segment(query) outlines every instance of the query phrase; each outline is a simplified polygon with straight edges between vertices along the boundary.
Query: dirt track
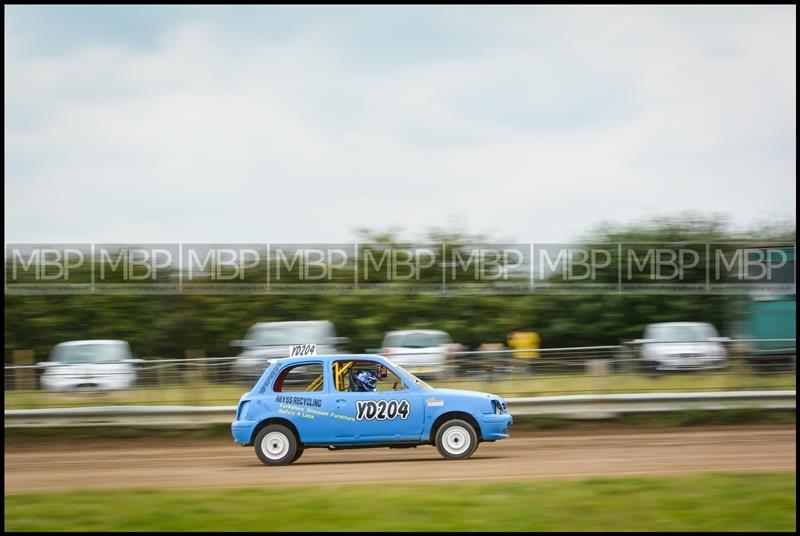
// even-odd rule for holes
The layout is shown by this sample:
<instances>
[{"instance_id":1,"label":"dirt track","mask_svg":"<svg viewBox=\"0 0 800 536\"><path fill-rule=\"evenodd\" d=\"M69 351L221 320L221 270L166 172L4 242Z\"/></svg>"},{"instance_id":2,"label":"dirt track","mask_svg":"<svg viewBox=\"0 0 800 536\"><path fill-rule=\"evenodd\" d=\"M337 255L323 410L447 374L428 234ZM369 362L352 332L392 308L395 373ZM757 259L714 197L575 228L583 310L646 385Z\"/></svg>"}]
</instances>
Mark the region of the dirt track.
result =
<instances>
[{"instance_id":1,"label":"dirt track","mask_svg":"<svg viewBox=\"0 0 800 536\"><path fill-rule=\"evenodd\" d=\"M5 443L5 493L130 487L165 488L296 485L321 483L481 481L574 478L602 475L648 475L721 471L759 471L796 468L796 431L794 426L663 430L659 431L559 432L517 434L511 440L482 444L472 459L464 461L443 461L430 446L402 450L364 449L332 452L322 449L308 449L296 465L285 467L266 467L259 462L252 448L242 448L225 439L184 440L123 440Z\"/></svg>"}]
</instances>

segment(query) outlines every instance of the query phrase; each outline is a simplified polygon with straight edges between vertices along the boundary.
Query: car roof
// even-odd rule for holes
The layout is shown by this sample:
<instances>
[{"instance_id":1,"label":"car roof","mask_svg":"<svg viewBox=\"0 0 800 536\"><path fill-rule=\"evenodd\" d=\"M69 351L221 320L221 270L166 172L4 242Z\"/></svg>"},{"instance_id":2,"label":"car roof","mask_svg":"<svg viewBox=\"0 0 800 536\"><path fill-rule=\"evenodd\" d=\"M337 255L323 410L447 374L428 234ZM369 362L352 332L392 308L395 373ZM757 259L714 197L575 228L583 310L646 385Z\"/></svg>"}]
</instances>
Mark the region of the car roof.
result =
<instances>
[{"instance_id":1,"label":"car roof","mask_svg":"<svg viewBox=\"0 0 800 536\"><path fill-rule=\"evenodd\" d=\"M648 327L653 326L677 327L686 326L707 325L711 325L706 322L664 322L660 323L653 323L648 325Z\"/></svg>"},{"instance_id":2,"label":"car roof","mask_svg":"<svg viewBox=\"0 0 800 536\"><path fill-rule=\"evenodd\" d=\"M447 334L447 332L441 330L421 329L417 329L415 330L399 330L386 332L385 336L386 335L402 335L414 333L435 334Z\"/></svg>"},{"instance_id":3,"label":"car roof","mask_svg":"<svg viewBox=\"0 0 800 536\"><path fill-rule=\"evenodd\" d=\"M311 320L307 321L286 321L264 322L257 322L251 327L255 327L271 325L280 325L289 326L293 325L314 324L324 324L322 323L330 324L331 322L327 320Z\"/></svg>"},{"instance_id":4,"label":"car roof","mask_svg":"<svg viewBox=\"0 0 800 536\"><path fill-rule=\"evenodd\" d=\"M56 345L58 346L73 346L91 344L127 344L127 342L122 340L81 340L77 341L71 341L63 342Z\"/></svg>"}]
</instances>

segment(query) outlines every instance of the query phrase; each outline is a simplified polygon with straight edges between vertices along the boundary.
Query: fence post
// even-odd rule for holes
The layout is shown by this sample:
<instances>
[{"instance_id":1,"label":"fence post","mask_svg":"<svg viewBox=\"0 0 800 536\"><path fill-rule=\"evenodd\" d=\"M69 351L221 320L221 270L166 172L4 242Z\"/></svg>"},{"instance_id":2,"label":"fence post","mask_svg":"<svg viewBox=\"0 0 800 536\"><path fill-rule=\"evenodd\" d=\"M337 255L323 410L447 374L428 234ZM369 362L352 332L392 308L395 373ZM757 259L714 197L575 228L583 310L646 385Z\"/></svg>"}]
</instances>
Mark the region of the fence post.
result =
<instances>
[{"instance_id":1,"label":"fence post","mask_svg":"<svg viewBox=\"0 0 800 536\"><path fill-rule=\"evenodd\" d=\"M206 364L202 361L188 361L185 363L184 374L186 389L186 399L192 406L203 399L203 389L205 378ZM188 359L205 358L205 351L202 349L187 349L184 356Z\"/></svg>"},{"instance_id":2,"label":"fence post","mask_svg":"<svg viewBox=\"0 0 800 536\"><path fill-rule=\"evenodd\" d=\"M610 361L607 359L593 359L586 362L588 372L592 378L593 391L598 392L608 392L609 366Z\"/></svg>"},{"instance_id":3,"label":"fence post","mask_svg":"<svg viewBox=\"0 0 800 536\"><path fill-rule=\"evenodd\" d=\"M35 390L37 387L37 380L36 369L31 368L15 369L15 387L19 390ZM34 365L35 361L35 355L33 350L14 350L12 353L12 361L14 365L26 365L24 366Z\"/></svg>"}]
</instances>

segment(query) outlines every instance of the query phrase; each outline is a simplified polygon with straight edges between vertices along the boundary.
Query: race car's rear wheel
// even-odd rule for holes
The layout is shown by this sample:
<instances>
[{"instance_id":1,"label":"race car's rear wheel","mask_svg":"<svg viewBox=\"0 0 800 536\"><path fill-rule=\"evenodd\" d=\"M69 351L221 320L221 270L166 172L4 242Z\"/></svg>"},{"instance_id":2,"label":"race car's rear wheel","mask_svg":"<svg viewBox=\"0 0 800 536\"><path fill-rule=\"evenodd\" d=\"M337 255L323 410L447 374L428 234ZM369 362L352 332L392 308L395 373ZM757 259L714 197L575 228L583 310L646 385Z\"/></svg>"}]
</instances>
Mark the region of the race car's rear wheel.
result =
<instances>
[{"instance_id":1,"label":"race car's rear wheel","mask_svg":"<svg viewBox=\"0 0 800 536\"><path fill-rule=\"evenodd\" d=\"M478 437L473 427L468 422L458 419L453 419L444 423L437 431L435 441L436 447L440 454L446 459L464 459L470 457L478 447Z\"/></svg>"},{"instance_id":2,"label":"race car's rear wheel","mask_svg":"<svg viewBox=\"0 0 800 536\"><path fill-rule=\"evenodd\" d=\"M291 463L299 457L298 452L298 442L293 432L286 427L278 424L273 424L266 427L259 431L254 442L254 448L259 459L266 465L286 465Z\"/></svg>"}]
</instances>

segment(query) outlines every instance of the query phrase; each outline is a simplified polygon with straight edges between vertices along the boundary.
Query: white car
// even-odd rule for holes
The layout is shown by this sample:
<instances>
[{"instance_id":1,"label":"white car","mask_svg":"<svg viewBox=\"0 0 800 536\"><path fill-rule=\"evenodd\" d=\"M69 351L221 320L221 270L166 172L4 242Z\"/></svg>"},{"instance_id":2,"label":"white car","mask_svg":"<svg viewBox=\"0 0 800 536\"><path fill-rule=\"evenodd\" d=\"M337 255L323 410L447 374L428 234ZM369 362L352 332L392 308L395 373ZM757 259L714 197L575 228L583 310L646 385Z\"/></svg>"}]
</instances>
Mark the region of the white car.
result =
<instances>
[{"instance_id":1,"label":"white car","mask_svg":"<svg viewBox=\"0 0 800 536\"><path fill-rule=\"evenodd\" d=\"M448 364L448 346L452 344L452 339L446 332L437 330L401 330L388 332L385 335L380 353L392 361L415 375L440 378L446 375Z\"/></svg>"},{"instance_id":2,"label":"white car","mask_svg":"<svg viewBox=\"0 0 800 536\"><path fill-rule=\"evenodd\" d=\"M133 358L129 343L119 340L86 340L60 343L53 348L46 362L38 363L45 369L40 379L41 385L45 390L60 391L87 389L108 390L130 388L136 383L135 363L143 361Z\"/></svg>"},{"instance_id":3,"label":"white car","mask_svg":"<svg viewBox=\"0 0 800 536\"><path fill-rule=\"evenodd\" d=\"M317 344L317 354L332 354L337 352L337 345L346 344L350 341L345 337L337 337L334 325L329 321L288 321L286 322L262 322L254 324L248 331L244 339L232 341L231 346L242 347L242 353L234 359L233 370L235 379L239 381L251 381L259 378L266 367L269 359L288 357L291 345L312 344Z\"/></svg>"},{"instance_id":4,"label":"white car","mask_svg":"<svg viewBox=\"0 0 800 536\"><path fill-rule=\"evenodd\" d=\"M696 322L671 322L650 324L645 329L644 338L633 341L641 347L641 357L645 366L653 371L667 371L720 369L727 367L727 351L723 343L728 341L728 337L720 337L716 329L711 324Z\"/></svg>"}]
</instances>

